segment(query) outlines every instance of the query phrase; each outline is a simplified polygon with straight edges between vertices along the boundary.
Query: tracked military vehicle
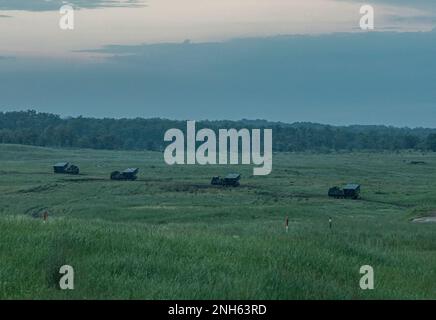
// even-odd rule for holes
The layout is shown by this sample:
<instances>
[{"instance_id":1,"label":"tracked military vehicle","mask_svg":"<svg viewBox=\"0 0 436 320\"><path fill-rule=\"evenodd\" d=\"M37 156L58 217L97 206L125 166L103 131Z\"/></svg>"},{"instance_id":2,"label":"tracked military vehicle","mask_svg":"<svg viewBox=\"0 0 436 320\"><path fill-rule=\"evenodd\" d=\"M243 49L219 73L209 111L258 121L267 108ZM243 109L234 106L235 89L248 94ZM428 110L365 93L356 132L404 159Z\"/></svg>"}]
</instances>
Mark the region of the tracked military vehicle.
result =
<instances>
[{"instance_id":1,"label":"tracked military vehicle","mask_svg":"<svg viewBox=\"0 0 436 320\"><path fill-rule=\"evenodd\" d=\"M213 185L231 186L236 187L240 185L240 181L241 175L236 173L231 173L233 174L229 174L223 178L219 177L221 176L216 176L212 178L211 183Z\"/></svg>"},{"instance_id":2,"label":"tracked military vehicle","mask_svg":"<svg viewBox=\"0 0 436 320\"><path fill-rule=\"evenodd\" d=\"M139 170L138 168L127 168L127 169L121 172L119 171L115 171L111 173L110 178L112 180L130 180L132 181L137 179L137 175Z\"/></svg>"},{"instance_id":3,"label":"tracked military vehicle","mask_svg":"<svg viewBox=\"0 0 436 320\"><path fill-rule=\"evenodd\" d=\"M79 167L68 163L69 162L59 162L61 163L56 163L53 167L54 173L61 174L67 174L78 175L79 173Z\"/></svg>"},{"instance_id":4,"label":"tracked military vehicle","mask_svg":"<svg viewBox=\"0 0 436 320\"><path fill-rule=\"evenodd\" d=\"M332 197L338 199L340 198L357 199L360 197L360 185L356 184L348 184L342 188L336 186L329 189L328 194L329 197Z\"/></svg>"},{"instance_id":5,"label":"tracked military vehicle","mask_svg":"<svg viewBox=\"0 0 436 320\"><path fill-rule=\"evenodd\" d=\"M340 198L344 198L344 193L342 188L336 186L329 189L328 194L329 197L333 197L338 199Z\"/></svg>"}]
</instances>

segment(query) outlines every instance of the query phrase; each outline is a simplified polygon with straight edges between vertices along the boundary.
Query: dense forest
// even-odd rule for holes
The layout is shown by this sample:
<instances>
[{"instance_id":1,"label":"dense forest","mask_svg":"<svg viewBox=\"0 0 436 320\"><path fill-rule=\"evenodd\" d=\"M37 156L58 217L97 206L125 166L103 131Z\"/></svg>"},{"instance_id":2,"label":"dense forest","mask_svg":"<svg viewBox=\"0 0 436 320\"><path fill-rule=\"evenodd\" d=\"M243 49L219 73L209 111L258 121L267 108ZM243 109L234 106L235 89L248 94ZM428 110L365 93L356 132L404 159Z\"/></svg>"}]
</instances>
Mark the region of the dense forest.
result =
<instances>
[{"instance_id":1,"label":"dense forest","mask_svg":"<svg viewBox=\"0 0 436 320\"><path fill-rule=\"evenodd\" d=\"M0 143L24 144L40 146L132 150L163 150L167 144L163 139L165 131L171 128L179 128L186 131L186 122L156 118L148 119L139 118L131 119L100 119L80 117L70 118L63 118L57 115L30 110L15 112L0 112ZM382 126L366 126L362 125L348 126L334 126L309 123L296 123L290 124L278 122L270 122L262 120L242 120L238 121L201 121L197 122L197 128L209 128L214 130L236 128L269 128L273 130L273 151L302 151L311 150L325 152L347 150L403 150L408 149L436 151L436 129L417 128L413 129Z\"/></svg>"}]
</instances>

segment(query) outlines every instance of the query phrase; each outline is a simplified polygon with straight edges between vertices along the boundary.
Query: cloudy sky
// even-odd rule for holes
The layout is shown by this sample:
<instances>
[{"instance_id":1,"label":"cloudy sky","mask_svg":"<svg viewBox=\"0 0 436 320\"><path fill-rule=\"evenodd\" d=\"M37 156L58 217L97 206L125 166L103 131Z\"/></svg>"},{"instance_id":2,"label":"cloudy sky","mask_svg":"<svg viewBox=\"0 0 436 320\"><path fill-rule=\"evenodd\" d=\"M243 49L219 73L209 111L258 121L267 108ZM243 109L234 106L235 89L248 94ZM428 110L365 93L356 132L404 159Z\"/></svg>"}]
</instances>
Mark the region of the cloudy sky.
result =
<instances>
[{"instance_id":1,"label":"cloudy sky","mask_svg":"<svg viewBox=\"0 0 436 320\"><path fill-rule=\"evenodd\" d=\"M436 0L375 0L367 2L376 9L375 31L363 32L359 27L361 0L166 0L126 1L81 0L71 1L75 9L75 30L66 31L59 28L60 8L64 2L59 0L0 0L0 111L34 109L68 116L123 117L162 117L182 119L220 119L261 118L291 122L307 121L337 124L386 124L400 126L436 126Z\"/></svg>"}]
</instances>

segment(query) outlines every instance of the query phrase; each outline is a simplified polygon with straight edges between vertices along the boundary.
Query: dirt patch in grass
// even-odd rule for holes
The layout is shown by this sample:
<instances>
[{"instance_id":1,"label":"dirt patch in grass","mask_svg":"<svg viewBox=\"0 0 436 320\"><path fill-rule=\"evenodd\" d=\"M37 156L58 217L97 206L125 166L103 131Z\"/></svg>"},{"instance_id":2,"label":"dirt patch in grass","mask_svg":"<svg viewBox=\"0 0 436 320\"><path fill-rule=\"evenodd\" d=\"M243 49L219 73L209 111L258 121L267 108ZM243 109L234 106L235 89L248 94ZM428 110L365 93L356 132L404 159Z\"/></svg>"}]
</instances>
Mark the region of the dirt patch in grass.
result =
<instances>
[{"instance_id":1,"label":"dirt patch in grass","mask_svg":"<svg viewBox=\"0 0 436 320\"><path fill-rule=\"evenodd\" d=\"M410 161L409 164L414 165L425 165L428 163L424 161Z\"/></svg>"},{"instance_id":2,"label":"dirt patch in grass","mask_svg":"<svg viewBox=\"0 0 436 320\"><path fill-rule=\"evenodd\" d=\"M414 223L436 223L436 211L434 211L429 213L421 215L420 217L413 218L412 221Z\"/></svg>"},{"instance_id":3,"label":"dirt patch in grass","mask_svg":"<svg viewBox=\"0 0 436 320\"><path fill-rule=\"evenodd\" d=\"M173 184L169 184L159 185L159 188L163 190L175 192L189 192L207 189L209 188L209 185L205 184L199 184L179 183L171 183Z\"/></svg>"},{"instance_id":4,"label":"dirt patch in grass","mask_svg":"<svg viewBox=\"0 0 436 320\"><path fill-rule=\"evenodd\" d=\"M175 210L180 210L180 206L174 206L156 205L145 205L141 206L138 206L130 207L131 210L148 210L146 209L155 210L172 210L177 211ZM187 207L191 208L195 208L192 206L185 206L182 208L187 208Z\"/></svg>"},{"instance_id":5,"label":"dirt patch in grass","mask_svg":"<svg viewBox=\"0 0 436 320\"><path fill-rule=\"evenodd\" d=\"M56 189L58 186L59 185L55 183L53 184L45 184L23 189L18 190L17 193L35 193L49 191Z\"/></svg>"},{"instance_id":6,"label":"dirt patch in grass","mask_svg":"<svg viewBox=\"0 0 436 320\"><path fill-rule=\"evenodd\" d=\"M218 190L227 190L225 191L234 190L248 189L252 189L255 187L245 185L241 185L237 187L227 186L219 186L203 183L205 184L191 183L179 183L175 183L167 184L161 184L157 187L161 190L168 192L185 192L189 193L204 192L215 192Z\"/></svg>"},{"instance_id":7,"label":"dirt patch in grass","mask_svg":"<svg viewBox=\"0 0 436 320\"><path fill-rule=\"evenodd\" d=\"M81 177L77 178L65 178L60 181L68 182L81 183L87 182L102 181L107 181L111 180L109 178L91 177Z\"/></svg>"}]
</instances>

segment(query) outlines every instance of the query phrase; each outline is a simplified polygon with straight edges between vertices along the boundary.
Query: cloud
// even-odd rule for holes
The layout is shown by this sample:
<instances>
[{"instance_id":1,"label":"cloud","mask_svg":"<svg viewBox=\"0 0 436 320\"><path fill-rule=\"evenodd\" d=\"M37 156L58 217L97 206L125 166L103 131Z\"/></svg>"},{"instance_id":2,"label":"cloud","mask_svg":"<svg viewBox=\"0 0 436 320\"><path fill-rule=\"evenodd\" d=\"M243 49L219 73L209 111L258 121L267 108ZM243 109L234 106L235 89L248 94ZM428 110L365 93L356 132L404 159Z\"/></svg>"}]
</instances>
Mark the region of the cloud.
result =
<instances>
[{"instance_id":1,"label":"cloud","mask_svg":"<svg viewBox=\"0 0 436 320\"><path fill-rule=\"evenodd\" d=\"M405 16L387 15L386 18L387 23L391 22L395 23L410 24L436 24L436 15L421 15L409 16Z\"/></svg>"},{"instance_id":2,"label":"cloud","mask_svg":"<svg viewBox=\"0 0 436 320\"><path fill-rule=\"evenodd\" d=\"M380 124L436 127L436 32L372 32L351 34L345 33L315 36L281 36L265 38L237 39L225 42L207 43L148 44L133 46L114 45L91 51L105 53L111 56L105 63L65 64L47 61L46 65L39 61L29 62L26 67L20 59L20 69L10 62L0 73L2 104L17 108L31 106L39 110L71 115L79 115L116 117L155 116L183 119L261 118L291 122L304 121L338 124Z\"/></svg>"},{"instance_id":3,"label":"cloud","mask_svg":"<svg viewBox=\"0 0 436 320\"><path fill-rule=\"evenodd\" d=\"M0 10L13 10L36 11L44 11L59 10L60 7L65 4L70 3L77 8L93 8L116 7L133 7L144 6L144 0L75 0L70 2L62 0L4 0L0 2Z\"/></svg>"},{"instance_id":4,"label":"cloud","mask_svg":"<svg viewBox=\"0 0 436 320\"><path fill-rule=\"evenodd\" d=\"M354 2L364 4L369 4L376 5L378 4L396 6L401 6L414 8L427 9L431 9L436 10L436 1L432 0L373 0L369 1L361 0L336 0L339 1Z\"/></svg>"}]
</instances>

